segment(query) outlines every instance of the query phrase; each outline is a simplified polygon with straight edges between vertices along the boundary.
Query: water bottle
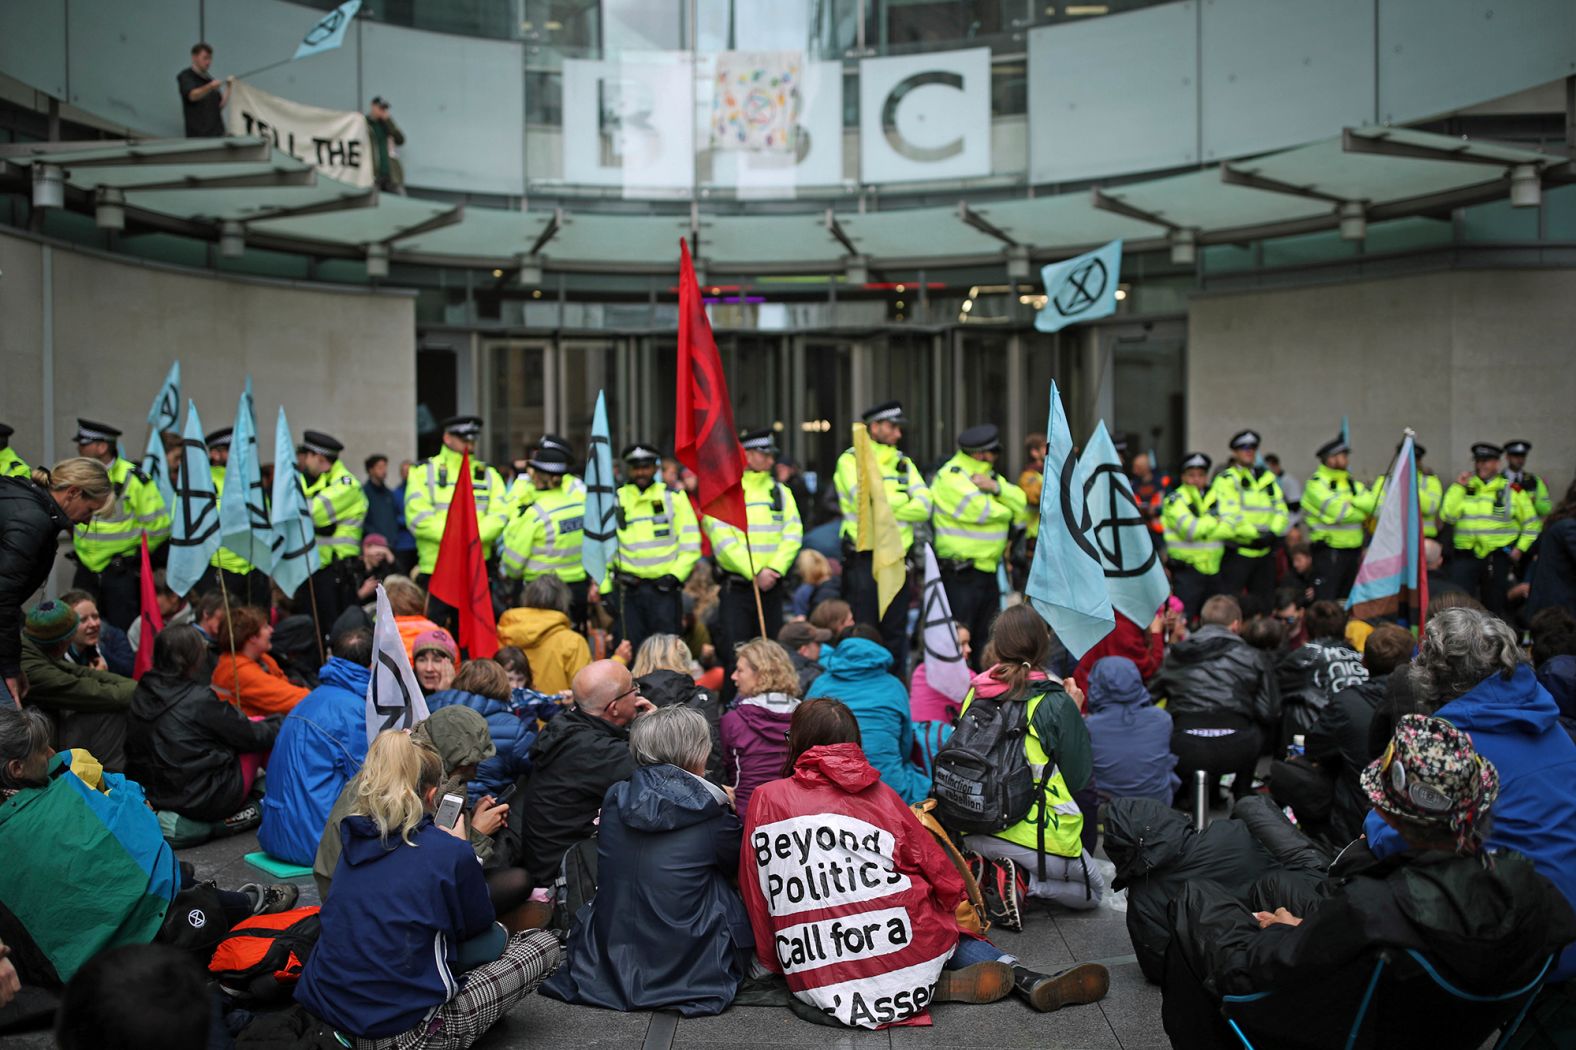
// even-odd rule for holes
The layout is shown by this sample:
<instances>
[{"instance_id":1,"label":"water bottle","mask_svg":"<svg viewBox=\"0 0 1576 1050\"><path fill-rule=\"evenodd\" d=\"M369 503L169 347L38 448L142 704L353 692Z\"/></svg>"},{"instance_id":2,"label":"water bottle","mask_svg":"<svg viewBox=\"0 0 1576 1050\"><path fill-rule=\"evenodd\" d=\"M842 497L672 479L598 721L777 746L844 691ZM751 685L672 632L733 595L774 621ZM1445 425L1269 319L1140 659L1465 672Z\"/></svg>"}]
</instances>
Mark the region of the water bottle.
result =
<instances>
[{"instance_id":1,"label":"water bottle","mask_svg":"<svg viewBox=\"0 0 1576 1050\"><path fill-rule=\"evenodd\" d=\"M1287 758L1305 756L1306 751L1304 734L1297 734L1292 737L1292 741L1287 750Z\"/></svg>"}]
</instances>

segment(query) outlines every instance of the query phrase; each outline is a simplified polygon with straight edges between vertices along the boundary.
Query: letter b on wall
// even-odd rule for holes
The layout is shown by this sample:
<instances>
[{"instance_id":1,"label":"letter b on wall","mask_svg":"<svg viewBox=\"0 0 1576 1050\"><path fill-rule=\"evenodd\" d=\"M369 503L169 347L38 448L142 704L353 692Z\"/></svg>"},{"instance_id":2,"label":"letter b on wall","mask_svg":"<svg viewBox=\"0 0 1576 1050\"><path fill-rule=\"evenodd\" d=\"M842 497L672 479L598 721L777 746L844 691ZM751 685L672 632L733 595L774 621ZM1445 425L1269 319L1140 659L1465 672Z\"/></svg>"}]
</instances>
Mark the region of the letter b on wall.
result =
<instances>
[{"instance_id":1,"label":"letter b on wall","mask_svg":"<svg viewBox=\"0 0 1576 1050\"><path fill-rule=\"evenodd\" d=\"M861 182L878 183L985 176L991 173L990 49L980 48L960 51L869 59L860 62Z\"/></svg>"}]
</instances>

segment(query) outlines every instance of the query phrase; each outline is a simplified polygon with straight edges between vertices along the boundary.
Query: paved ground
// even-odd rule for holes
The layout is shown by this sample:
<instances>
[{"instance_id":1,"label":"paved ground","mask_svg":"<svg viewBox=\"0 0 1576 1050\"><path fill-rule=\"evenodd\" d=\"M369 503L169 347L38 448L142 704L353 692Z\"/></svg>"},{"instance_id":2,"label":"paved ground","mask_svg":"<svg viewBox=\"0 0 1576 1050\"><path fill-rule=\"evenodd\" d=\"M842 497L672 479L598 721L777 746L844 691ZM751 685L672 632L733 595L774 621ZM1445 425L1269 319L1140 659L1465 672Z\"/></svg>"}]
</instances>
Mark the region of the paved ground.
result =
<instances>
[{"instance_id":1,"label":"paved ground","mask_svg":"<svg viewBox=\"0 0 1576 1050\"><path fill-rule=\"evenodd\" d=\"M933 1010L934 1027L874 1032L846 1032L808 1023L781 1009L736 1007L714 1018L684 1019L661 1013L623 1014L565 1004L532 995L476 1045L484 1050L551 1047L555 1050L583 1048L642 1048L646 1050L717 1047L804 1048L912 1048L935 1047L1060 1050L1160 1050L1168 1046L1159 1021L1160 990L1145 983L1134 960L1122 912L1111 906L1086 913L1033 911L1022 934L1000 932L993 939L1033 968L1051 972L1079 962L1100 961L1111 970L1111 990L1103 1002L1041 1016L1013 998L987 1006L940 1005ZM242 858L257 848L255 835L244 835L180 852L197 868L198 877L231 888L250 881L270 881ZM45 1032L0 1038L4 1050L45 1050L53 1044ZM301 903L317 903L316 889L310 878L300 879Z\"/></svg>"}]
</instances>

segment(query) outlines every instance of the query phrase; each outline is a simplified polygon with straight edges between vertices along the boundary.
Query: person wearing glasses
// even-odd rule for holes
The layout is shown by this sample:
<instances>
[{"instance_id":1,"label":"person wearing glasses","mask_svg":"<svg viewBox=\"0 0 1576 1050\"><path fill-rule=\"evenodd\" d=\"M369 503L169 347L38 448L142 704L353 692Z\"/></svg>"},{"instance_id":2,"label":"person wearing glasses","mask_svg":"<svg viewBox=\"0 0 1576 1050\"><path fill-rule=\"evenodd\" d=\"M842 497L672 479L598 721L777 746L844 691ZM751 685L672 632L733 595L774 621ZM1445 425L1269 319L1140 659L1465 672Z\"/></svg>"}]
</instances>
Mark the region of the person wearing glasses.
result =
<instances>
[{"instance_id":1,"label":"person wearing glasses","mask_svg":"<svg viewBox=\"0 0 1576 1050\"><path fill-rule=\"evenodd\" d=\"M531 749L532 775L523 787L521 805L527 846L526 869L531 885L539 889L551 886L567 848L591 835L607 789L633 774L636 763L630 752L628 727L637 718L656 708L640 694L640 687L625 664L601 659L582 668L571 681L574 707L550 721Z\"/></svg>"}]
</instances>

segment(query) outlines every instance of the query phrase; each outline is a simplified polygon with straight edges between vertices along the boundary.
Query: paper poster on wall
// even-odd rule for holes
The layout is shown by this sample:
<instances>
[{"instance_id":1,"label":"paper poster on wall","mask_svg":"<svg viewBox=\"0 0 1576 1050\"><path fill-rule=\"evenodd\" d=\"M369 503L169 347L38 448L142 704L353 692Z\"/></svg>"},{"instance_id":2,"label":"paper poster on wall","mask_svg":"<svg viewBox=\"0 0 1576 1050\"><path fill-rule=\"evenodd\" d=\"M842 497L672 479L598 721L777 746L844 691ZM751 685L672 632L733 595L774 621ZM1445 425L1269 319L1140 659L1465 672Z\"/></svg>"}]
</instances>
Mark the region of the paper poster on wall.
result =
<instances>
[{"instance_id":1,"label":"paper poster on wall","mask_svg":"<svg viewBox=\"0 0 1576 1050\"><path fill-rule=\"evenodd\" d=\"M734 189L741 198L793 198L796 188L836 186L843 182L842 67L839 62L813 62L805 63L792 150L750 152L711 150L709 185ZM709 91L715 82L703 57L698 82L703 93ZM703 96L699 103L705 108L711 101Z\"/></svg>"},{"instance_id":2,"label":"paper poster on wall","mask_svg":"<svg viewBox=\"0 0 1576 1050\"><path fill-rule=\"evenodd\" d=\"M978 48L960 51L865 59L860 64L860 180L868 184L984 176L991 174L990 49Z\"/></svg>"},{"instance_id":3,"label":"paper poster on wall","mask_svg":"<svg viewBox=\"0 0 1576 1050\"><path fill-rule=\"evenodd\" d=\"M791 153L798 123L804 59L800 51L728 51L716 55L710 129L711 149L756 153Z\"/></svg>"},{"instance_id":4,"label":"paper poster on wall","mask_svg":"<svg viewBox=\"0 0 1576 1050\"><path fill-rule=\"evenodd\" d=\"M226 110L226 129L229 135L261 136L271 139L275 147L315 167L322 174L352 186L371 187L374 181L373 162L366 119L361 113L326 109L294 102L237 81L233 86Z\"/></svg>"},{"instance_id":5,"label":"paper poster on wall","mask_svg":"<svg viewBox=\"0 0 1576 1050\"><path fill-rule=\"evenodd\" d=\"M669 196L689 192L694 182L694 108L693 65L688 52L627 53L621 61L564 60L563 67L564 124L563 128L564 180L574 184L623 187L625 196Z\"/></svg>"}]
</instances>

